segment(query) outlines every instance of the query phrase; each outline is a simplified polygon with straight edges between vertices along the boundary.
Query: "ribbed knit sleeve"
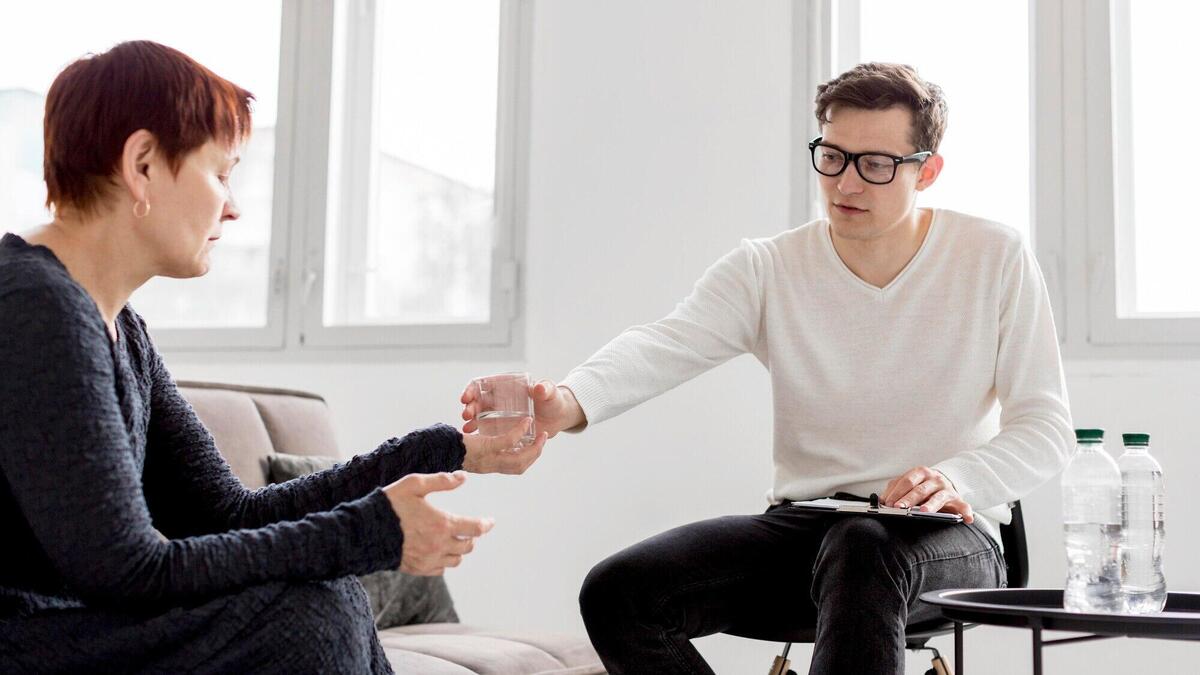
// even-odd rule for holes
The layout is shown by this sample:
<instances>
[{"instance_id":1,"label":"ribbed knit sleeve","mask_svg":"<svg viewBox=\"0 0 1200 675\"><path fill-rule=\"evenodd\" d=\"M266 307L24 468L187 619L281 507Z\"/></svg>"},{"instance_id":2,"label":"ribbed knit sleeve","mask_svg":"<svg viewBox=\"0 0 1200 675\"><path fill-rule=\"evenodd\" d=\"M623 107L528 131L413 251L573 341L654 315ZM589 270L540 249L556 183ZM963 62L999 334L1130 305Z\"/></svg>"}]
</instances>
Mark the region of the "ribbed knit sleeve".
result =
<instances>
[{"instance_id":1,"label":"ribbed knit sleeve","mask_svg":"<svg viewBox=\"0 0 1200 675\"><path fill-rule=\"evenodd\" d=\"M741 245L710 266L688 296L667 316L659 321L627 329L567 375L561 384L572 390L590 425L622 413L699 375L741 354L753 352L761 339L762 301L760 278L762 257L752 241L744 240Z\"/></svg>"}]
</instances>

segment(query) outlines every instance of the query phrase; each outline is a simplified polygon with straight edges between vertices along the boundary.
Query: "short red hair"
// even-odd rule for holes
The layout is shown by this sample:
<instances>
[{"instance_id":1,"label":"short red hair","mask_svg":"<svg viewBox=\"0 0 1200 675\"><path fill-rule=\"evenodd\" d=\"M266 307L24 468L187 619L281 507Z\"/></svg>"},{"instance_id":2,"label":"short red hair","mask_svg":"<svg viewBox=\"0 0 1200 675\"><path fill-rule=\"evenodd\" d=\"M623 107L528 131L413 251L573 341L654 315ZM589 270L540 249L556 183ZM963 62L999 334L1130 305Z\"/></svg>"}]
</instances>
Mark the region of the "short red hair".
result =
<instances>
[{"instance_id":1,"label":"short red hair","mask_svg":"<svg viewBox=\"0 0 1200 675\"><path fill-rule=\"evenodd\" d=\"M56 77L47 94L44 122L44 177L47 187L46 206L96 212L110 188L128 137L142 128L154 135L173 172L177 172L186 155L212 140L232 146L245 141L250 134L252 93L218 76L182 52L151 41L124 42L99 55L90 54L70 64Z\"/></svg>"}]
</instances>

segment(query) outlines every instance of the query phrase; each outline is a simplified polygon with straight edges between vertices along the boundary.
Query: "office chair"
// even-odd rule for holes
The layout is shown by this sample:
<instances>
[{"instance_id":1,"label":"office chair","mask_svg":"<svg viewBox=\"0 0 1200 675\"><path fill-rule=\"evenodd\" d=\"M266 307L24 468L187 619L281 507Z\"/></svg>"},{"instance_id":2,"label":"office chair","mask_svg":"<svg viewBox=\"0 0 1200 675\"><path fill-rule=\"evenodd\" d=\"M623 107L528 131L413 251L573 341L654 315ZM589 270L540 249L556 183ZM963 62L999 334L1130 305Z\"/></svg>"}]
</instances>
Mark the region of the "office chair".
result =
<instances>
[{"instance_id":1,"label":"office chair","mask_svg":"<svg viewBox=\"0 0 1200 675\"><path fill-rule=\"evenodd\" d=\"M1009 524L999 527L1007 570L1007 583L1009 588L1024 588L1028 582L1028 549L1020 501L1010 503L1011 519ZM797 675L789 667L788 653L793 643L812 643L815 638L815 626L791 630L760 625L736 625L723 632L730 635L753 639L786 643L781 655L776 657L768 675ZM933 666L925 675L950 675L949 667L935 648L926 645L934 637L954 633L954 623L938 618L911 624L906 627L906 649L911 650L929 650L933 652ZM966 624L963 629L972 628L974 624Z\"/></svg>"}]
</instances>

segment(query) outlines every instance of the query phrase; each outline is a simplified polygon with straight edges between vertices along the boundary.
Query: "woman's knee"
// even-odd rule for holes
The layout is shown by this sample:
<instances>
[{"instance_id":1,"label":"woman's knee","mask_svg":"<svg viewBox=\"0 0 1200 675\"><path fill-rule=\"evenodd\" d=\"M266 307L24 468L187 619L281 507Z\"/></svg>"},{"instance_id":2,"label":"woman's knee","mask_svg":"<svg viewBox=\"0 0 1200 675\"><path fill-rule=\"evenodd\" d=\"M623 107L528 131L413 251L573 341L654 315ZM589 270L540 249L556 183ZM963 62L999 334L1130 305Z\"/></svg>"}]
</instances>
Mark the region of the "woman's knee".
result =
<instances>
[{"instance_id":1,"label":"woman's knee","mask_svg":"<svg viewBox=\"0 0 1200 675\"><path fill-rule=\"evenodd\" d=\"M232 642L214 656L205 669L214 672L368 672L375 657L378 642L371 613L361 586L352 576L333 580L306 582L272 582L247 588L227 598L229 618L242 626L236 632L243 638Z\"/></svg>"},{"instance_id":2,"label":"woman's knee","mask_svg":"<svg viewBox=\"0 0 1200 675\"><path fill-rule=\"evenodd\" d=\"M364 590L355 577L343 577L331 580L289 583L285 584L277 600L275 614L293 616L290 623L295 632L306 634L304 639L319 640L331 639L340 640L374 630L374 620ZM298 626L294 617L306 617Z\"/></svg>"}]
</instances>

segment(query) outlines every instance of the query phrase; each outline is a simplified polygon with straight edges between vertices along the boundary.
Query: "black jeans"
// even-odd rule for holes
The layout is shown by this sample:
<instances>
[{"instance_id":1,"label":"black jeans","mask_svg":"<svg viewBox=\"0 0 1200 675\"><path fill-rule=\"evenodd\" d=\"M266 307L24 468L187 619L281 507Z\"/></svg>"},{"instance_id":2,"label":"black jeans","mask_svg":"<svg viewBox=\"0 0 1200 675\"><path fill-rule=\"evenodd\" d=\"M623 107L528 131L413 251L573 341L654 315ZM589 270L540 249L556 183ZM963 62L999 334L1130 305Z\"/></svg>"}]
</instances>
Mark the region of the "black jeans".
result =
<instances>
[{"instance_id":1,"label":"black jeans","mask_svg":"<svg viewBox=\"0 0 1200 675\"><path fill-rule=\"evenodd\" d=\"M935 609L917 600L921 592L954 587L998 588L1006 583L1006 567L996 542L974 525L938 524L862 516L816 514L776 505L760 515L730 516L690 524L664 532L613 555L595 566L586 578L580 596L581 611L592 642L610 673L712 673L689 639L749 624L817 629L810 673L903 673L905 624L937 617Z\"/></svg>"}]
</instances>

